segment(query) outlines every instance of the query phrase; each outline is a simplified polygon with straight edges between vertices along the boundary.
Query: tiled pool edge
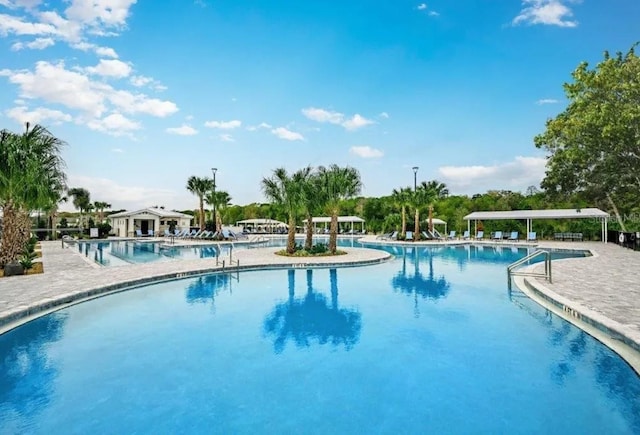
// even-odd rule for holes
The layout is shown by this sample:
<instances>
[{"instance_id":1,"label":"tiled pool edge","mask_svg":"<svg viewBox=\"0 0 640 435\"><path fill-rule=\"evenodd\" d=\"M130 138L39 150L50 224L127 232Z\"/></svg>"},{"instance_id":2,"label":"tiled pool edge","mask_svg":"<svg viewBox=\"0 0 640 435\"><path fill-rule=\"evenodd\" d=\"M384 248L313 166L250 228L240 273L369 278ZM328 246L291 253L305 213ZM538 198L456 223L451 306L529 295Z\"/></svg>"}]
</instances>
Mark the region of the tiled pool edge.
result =
<instances>
[{"instance_id":1,"label":"tiled pool edge","mask_svg":"<svg viewBox=\"0 0 640 435\"><path fill-rule=\"evenodd\" d=\"M234 273L265 270L292 269L307 269L358 267L369 266L383 263L393 258L392 254L386 253L378 258L352 261L348 262L343 261L337 262L313 262L267 263L235 266L231 267L211 267L196 269L188 271L154 274L140 278L125 280L114 284L97 286L70 293L59 295L58 297L43 299L32 304L20 307L0 314L0 335L34 319L69 306L112 294L133 289L150 284L188 278L215 273Z\"/></svg>"},{"instance_id":2,"label":"tiled pool edge","mask_svg":"<svg viewBox=\"0 0 640 435\"><path fill-rule=\"evenodd\" d=\"M516 287L537 303L592 336L622 357L634 370L640 377L640 337L634 338L633 332L627 331L625 326L603 315L570 300L556 293L534 278L526 276L513 276ZM536 265L532 265L522 270L533 269ZM593 251L591 255L597 255ZM570 259L576 261L580 259Z\"/></svg>"}]
</instances>

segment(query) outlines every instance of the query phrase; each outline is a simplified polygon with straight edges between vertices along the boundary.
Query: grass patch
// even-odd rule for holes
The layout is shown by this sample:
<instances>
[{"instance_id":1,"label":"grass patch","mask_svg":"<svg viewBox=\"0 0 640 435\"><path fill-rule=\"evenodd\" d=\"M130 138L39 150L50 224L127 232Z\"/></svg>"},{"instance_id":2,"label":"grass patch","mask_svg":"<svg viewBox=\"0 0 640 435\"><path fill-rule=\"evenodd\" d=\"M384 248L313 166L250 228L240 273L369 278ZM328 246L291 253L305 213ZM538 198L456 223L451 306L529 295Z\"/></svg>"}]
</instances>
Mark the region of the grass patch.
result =
<instances>
[{"instance_id":1,"label":"grass patch","mask_svg":"<svg viewBox=\"0 0 640 435\"><path fill-rule=\"evenodd\" d=\"M41 262L34 262L33 267L27 271L26 275L32 275L37 274L44 273L43 263ZM4 277L4 272L2 268L0 268L0 277Z\"/></svg>"}]
</instances>

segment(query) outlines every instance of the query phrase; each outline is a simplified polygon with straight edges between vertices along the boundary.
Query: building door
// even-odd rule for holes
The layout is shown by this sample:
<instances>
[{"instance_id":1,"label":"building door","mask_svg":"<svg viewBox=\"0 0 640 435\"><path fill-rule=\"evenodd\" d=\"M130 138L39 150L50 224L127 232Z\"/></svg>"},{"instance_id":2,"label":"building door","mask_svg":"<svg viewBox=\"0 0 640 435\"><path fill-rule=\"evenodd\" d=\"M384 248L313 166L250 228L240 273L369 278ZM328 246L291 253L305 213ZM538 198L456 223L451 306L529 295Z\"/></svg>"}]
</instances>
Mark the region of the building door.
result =
<instances>
[{"instance_id":1,"label":"building door","mask_svg":"<svg viewBox=\"0 0 640 435\"><path fill-rule=\"evenodd\" d=\"M148 234L149 226L149 221L147 220L141 220L141 231L143 235L147 235Z\"/></svg>"}]
</instances>

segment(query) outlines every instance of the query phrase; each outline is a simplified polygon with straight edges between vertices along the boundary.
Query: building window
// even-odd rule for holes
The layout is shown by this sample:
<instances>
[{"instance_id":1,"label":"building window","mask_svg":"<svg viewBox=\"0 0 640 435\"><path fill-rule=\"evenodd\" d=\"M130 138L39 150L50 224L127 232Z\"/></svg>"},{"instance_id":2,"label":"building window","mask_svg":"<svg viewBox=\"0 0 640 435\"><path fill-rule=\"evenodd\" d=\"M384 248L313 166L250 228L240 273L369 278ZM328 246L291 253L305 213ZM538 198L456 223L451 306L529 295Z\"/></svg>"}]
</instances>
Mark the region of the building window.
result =
<instances>
[{"instance_id":1,"label":"building window","mask_svg":"<svg viewBox=\"0 0 640 435\"><path fill-rule=\"evenodd\" d=\"M165 223L165 221L160 221L160 225L164 225Z\"/></svg>"}]
</instances>

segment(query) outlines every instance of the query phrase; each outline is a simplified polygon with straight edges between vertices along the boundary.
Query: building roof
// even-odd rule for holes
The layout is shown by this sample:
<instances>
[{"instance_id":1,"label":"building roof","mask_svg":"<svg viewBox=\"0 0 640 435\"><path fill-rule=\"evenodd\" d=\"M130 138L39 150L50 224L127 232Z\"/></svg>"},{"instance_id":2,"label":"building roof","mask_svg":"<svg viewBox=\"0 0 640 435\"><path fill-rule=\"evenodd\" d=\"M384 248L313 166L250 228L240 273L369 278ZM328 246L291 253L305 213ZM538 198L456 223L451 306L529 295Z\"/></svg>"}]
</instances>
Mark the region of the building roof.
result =
<instances>
[{"instance_id":1,"label":"building roof","mask_svg":"<svg viewBox=\"0 0 640 435\"><path fill-rule=\"evenodd\" d=\"M537 210L522 210L500 211L483 211L473 212L465 216L463 220L504 220L509 219L513 220L536 219L568 219L591 218L608 218L609 214L597 208L585 208L581 209L559 209Z\"/></svg>"},{"instance_id":2,"label":"building roof","mask_svg":"<svg viewBox=\"0 0 640 435\"><path fill-rule=\"evenodd\" d=\"M193 218L193 216L186 214L174 211L157 208L147 208L134 211L126 211L113 214L108 216L109 219L113 218L130 217L143 214L149 214L157 216L161 218Z\"/></svg>"},{"instance_id":3,"label":"building roof","mask_svg":"<svg viewBox=\"0 0 640 435\"><path fill-rule=\"evenodd\" d=\"M437 225L446 225L446 222L440 219L436 218L432 218L432 224ZM429 219L427 218L422 220L423 223L427 223Z\"/></svg>"},{"instance_id":4,"label":"building roof","mask_svg":"<svg viewBox=\"0 0 640 435\"><path fill-rule=\"evenodd\" d=\"M365 220L357 216L338 216L338 223L349 223L353 222L364 223ZM312 217L312 223L330 223L332 217ZM304 219L303 222L306 223L308 219Z\"/></svg>"},{"instance_id":5,"label":"building roof","mask_svg":"<svg viewBox=\"0 0 640 435\"><path fill-rule=\"evenodd\" d=\"M285 223L277 220L265 218L255 218L253 219L248 219L237 221L236 224L244 224L265 225L270 225L274 226L279 225L286 225Z\"/></svg>"}]
</instances>

